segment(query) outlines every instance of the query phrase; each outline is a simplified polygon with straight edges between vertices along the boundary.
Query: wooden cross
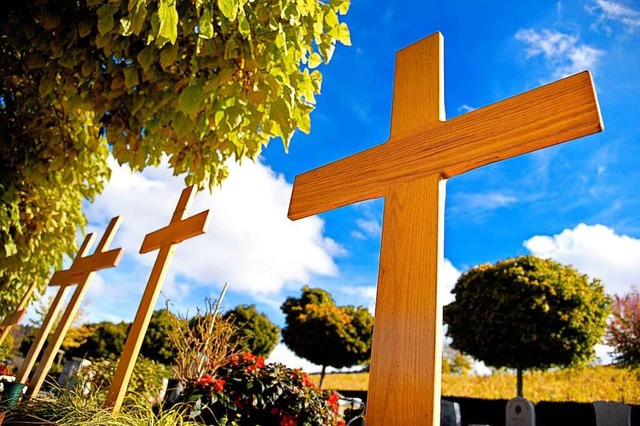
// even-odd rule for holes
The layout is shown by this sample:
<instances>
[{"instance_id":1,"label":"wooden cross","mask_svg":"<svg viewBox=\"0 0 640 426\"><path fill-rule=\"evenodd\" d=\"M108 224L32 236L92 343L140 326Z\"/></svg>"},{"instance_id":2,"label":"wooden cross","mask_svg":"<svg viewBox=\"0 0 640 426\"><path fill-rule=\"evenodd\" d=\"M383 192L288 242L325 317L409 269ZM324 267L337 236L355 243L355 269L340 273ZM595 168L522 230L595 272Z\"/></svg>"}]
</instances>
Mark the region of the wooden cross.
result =
<instances>
[{"instance_id":1,"label":"wooden cross","mask_svg":"<svg viewBox=\"0 0 640 426\"><path fill-rule=\"evenodd\" d=\"M31 297L37 285L35 280L30 286L17 306L13 312L9 314L5 317L0 325L1 330L0 333L0 346L9 334L13 326L19 323L22 319L26 313L26 308Z\"/></svg>"},{"instance_id":2,"label":"wooden cross","mask_svg":"<svg viewBox=\"0 0 640 426\"><path fill-rule=\"evenodd\" d=\"M185 240L205 233L208 225L208 210L185 219L196 193L195 186L190 186L183 191L169 225L161 229L146 235L140 250L141 254L159 249L159 253L153 268L146 288L129 334L113 380L106 398L105 406L112 407L113 412L118 412L124 398L130 378L155 306L171 259L175 249L175 245Z\"/></svg>"},{"instance_id":3,"label":"wooden cross","mask_svg":"<svg viewBox=\"0 0 640 426\"><path fill-rule=\"evenodd\" d=\"M601 131L603 127L590 74L584 72L506 100L446 121L444 115L443 66L443 36L437 33L397 53L390 139L383 144L295 177L289 217L295 220L356 202L385 196L382 238L366 421L367 426L410 425L439 425L442 323L437 284L443 258L443 220L445 179L485 165Z\"/></svg>"},{"instance_id":4,"label":"wooden cross","mask_svg":"<svg viewBox=\"0 0 640 426\"><path fill-rule=\"evenodd\" d=\"M40 351L45 340L57 315L60 303L63 299L57 297L73 284L77 284L72 296L53 335L50 339L33 377L26 392L27 397L37 395L48 373L65 336L75 317L90 283L98 270L109 268L117 266L124 252L122 248L107 251L122 221L121 216L112 218L94 253L89 256L85 256L94 240L93 234L88 235L71 267L67 270L55 272L48 285L61 287L49 312L56 310L54 317L48 314L42 327L29 353L32 357L27 356L30 371L37 355ZM36 353L31 354L33 347L38 348ZM30 372L26 371L26 375L21 379L25 379ZM47 329L46 334L41 331ZM25 368L24 364L21 370Z\"/></svg>"}]
</instances>

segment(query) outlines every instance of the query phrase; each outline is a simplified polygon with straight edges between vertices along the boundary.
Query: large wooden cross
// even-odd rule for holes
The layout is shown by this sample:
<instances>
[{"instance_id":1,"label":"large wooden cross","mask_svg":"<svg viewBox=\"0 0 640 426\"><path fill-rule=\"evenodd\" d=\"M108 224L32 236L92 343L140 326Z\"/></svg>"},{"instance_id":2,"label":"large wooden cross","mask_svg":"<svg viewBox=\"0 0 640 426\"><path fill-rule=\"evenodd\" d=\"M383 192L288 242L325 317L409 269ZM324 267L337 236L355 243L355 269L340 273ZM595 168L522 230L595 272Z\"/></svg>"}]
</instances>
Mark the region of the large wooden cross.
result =
<instances>
[{"instance_id":1,"label":"large wooden cross","mask_svg":"<svg viewBox=\"0 0 640 426\"><path fill-rule=\"evenodd\" d=\"M385 196L382 238L366 420L367 426L412 425L439 425L442 321L438 300L438 274L443 258L443 220L445 179L485 165L601 131L603 127L590 74L584 72L447 121L444 115L443 67L443 36L437 33L397 53L390 139L386 143L300 175L295 179L288 217L295 220L360 201Z\"/></svg>"},{"instance_id":2,"label":"large wooden cross","mask_svg":"<svg viewBox=\"0 0 640 426\"><path fill-rule=\"evenodd\" d=\"M81 246L77 255L69 269L55 272L50 281L49 286L56 286L60 287L46 315L34 341L20 370L16 376L18 382L25 383L38 355L47 339L56 319L65 295L70 286L77 284L74 292L61 319L56 328L41 359L27 390L27 396L37 395L42 385L66 334L74 319L90 283L98 270L114 267L119 263L123 253L123 249L107 250L121 222L121 216L112 218L94 253L88 257L87 255L95 239L94 233L87 235Z\"/></svg>"},{"instance_id":3,"label":"large wooden cross","mask_svg":"<svg viewBox=\"0 0 640 426\"><path fill-rule=\"evenodd\" d=\"M161 229L146 235L140 250L141 254L159 249L159 253L153 268L142 298L140 305L129 333L113 380L106 398L105 406L112 408L113 412L119 411L127 389L129 381L155 306L171 259L175 250L175 245L185 240L205 233L208 225L208 210L185 219L196 193L196 186L190 186L183 191L169 225Z\"/></svg>"}]
</instances>

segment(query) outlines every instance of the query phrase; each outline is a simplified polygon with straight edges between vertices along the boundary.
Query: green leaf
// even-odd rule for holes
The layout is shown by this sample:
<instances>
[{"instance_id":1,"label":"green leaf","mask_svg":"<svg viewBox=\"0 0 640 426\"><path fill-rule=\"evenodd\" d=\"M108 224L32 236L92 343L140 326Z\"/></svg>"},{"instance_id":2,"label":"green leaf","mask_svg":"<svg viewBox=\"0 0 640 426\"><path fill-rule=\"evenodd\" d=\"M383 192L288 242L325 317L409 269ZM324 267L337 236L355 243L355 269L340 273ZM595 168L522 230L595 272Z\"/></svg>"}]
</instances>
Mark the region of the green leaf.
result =
<instances>
[{"instance_id":1,"label":"green leaf","mask_svg":"<svg viewBox=\"0 0 640 426\"><path fill-rule=\"evenodd\" d=\"M158 35L168 40L173 44L175 44L177 38L178 14L176 9L174 0L160 0L158 11L159 25Z\"/></svg>"},{"instance_id":2,"label":"green leaf","mask_svg":"<svg viewBox=\"0 0 640 426\"><path fill-rule=\"evenodd\" d=\"M115 7L110 5L104 5L98 9L98 30L101 35L104 35L108 32L112 30L115 25L113 15L119 10Z\"/></svg>"},{"instance_id":3,"label":"green leaf","mask_svg":"<svg viewBox=\"0 0 640 426\"><path fill-rule=\"evenodd\" d=\"M338 29L337 40L341 42L344 45L349 46L351 45L350 32L348 27L346 23L342 22L339 26Z\"/></svg>"},{"instance_id":4,"label":"green leaf","mask_svg":"<svg viewBox=\"0 0 640 426\"><path fill-rule=\"evenodd\" d=\"M205 97L202 87L199 85L192 85L183 90L180 95L178 101L179 105L179 109L187 115L199 111L202 103Z\"/></svg>"},{"instance_id":5,"label":"green leaf","mask_svg":"<svg viewBox=\"0 0 640 426\"><path fill-rule=\"evenodd\" d=\"M236 19L239 7L237 0L217 0L218 7L224 16L231 21L233 21Z\"/></svg>"},{"instance_id":6,"label":"green leaf","mask_svg":"<svg viewBox=\"0 0 640 426\"><path fill-rule=\"evenodd\" d=\"M322 62L322 57L316 52L314 52L309 56L308 61L308 65L311 69L315 68L321 64Z\"/></svg>"},{"instance_id":7,"label":"green leaf","mask_svg":"<svg viewBox=\"0 0 640 426\"><path fill-rule=\"evenodd\" d=\"M199 37L206 39L210 39L213 37L214 33L213 20L210 9L207 6L202 12L202 14L198 22L199 24Z\"/></svg>"},{"instance_id":8,"label":"green leaf","mask_svg":"<svg viewBox=\"0 0 640 426\"><path fill-rule=\"evenodd\" d=\"M125 86L129 89L131 89L139 84L139 77L137 68L129 67L124 70L125 82Z\"/></svg>"},{"instance_id":9,"label":"green leaf","mask_svg":"<svg viewBox=\"0 0 640 426\"><path fill-rule=\"evenodd\" d=\"M174 64L178 56L178 47L174 44L170 44L172 45L165 46L160 53L160 63L162 68L166 68Z\"/></svg>"}]
</instances>

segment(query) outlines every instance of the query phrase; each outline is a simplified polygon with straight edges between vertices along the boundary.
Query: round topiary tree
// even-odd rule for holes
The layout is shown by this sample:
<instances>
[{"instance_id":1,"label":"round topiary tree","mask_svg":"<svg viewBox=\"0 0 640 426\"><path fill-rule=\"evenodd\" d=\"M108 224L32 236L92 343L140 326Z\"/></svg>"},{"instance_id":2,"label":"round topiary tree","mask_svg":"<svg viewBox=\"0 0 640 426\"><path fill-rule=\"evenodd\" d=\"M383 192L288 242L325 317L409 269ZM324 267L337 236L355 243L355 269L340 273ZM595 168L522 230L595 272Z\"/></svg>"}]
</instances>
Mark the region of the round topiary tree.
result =
<instances>
[{"instance_id":1,"label":"round topiary tree","mask_svg":"<svg viewBox=\"0 0 640 426\"><path fill-rule=\"evenodd\" d=\"M305 286L302 290L301 298L288 298L281 308L285 315L286 326L282 331L283 341L295 354L312 362L322 366L320 385L322 384L327 366L332 366L337 368L348 367L366 362L370 357L371 345L373 330L373 318L366 308L349 306L336 306L334 301L328 292L319 288L312 288Z\"/></svg>"},{"instance_id":2,"label":"round topiary tree","mask_svg":"<svg viewBox=\"0 0 640 426\"><path fill-rule=\"evenodd\" d=\"M266 315L257 311L254 305L240 305L232 310L226 312L223 317L233 323L237 329L236 339L243 350L257 356L268 357L275 347L279 340L280 330L276 325L272 323Z\"/></svg>"},{"instance_id":3,"label":"round topiary tree","mask_svg":"<svg viewBox=\"0 0 640 426\"><path fill-rule=\"evenodd\" d=\"M584 364L592 358L595 352L593 347L602 341L611 302L598 279L591 280L570 266L532 256L523 256L518 258L501 261L494 265L488 264L473 268L463 274L454 287L455 301L444 307L444 321L448 326L447 335L453 339L451 346L485 362L488 366L513 368L517 370L517 381L518 396L522 396L522 371L530 369L544 369Z\"/></svg>"}]
</instances>

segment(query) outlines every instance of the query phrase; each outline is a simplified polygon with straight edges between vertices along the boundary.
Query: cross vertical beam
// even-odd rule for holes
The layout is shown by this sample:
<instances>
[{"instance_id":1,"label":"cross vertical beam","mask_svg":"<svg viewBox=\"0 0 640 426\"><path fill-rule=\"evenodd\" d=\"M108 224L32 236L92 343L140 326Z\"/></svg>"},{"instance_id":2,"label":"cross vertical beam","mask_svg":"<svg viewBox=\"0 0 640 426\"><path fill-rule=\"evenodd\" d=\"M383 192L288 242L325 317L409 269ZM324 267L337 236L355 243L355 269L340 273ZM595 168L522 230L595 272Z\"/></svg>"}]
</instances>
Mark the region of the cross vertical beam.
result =
<instances>
[{"instance_id":1,"label":"cross vertical beam","mask_svg":"<svg viewBox=\"0 0 640 426\"><path fill-rule=\"evenodd\" d=\"M393 187L386 194L384 210L380 261L366 418L367 425L439 425L440 402L442 319L438 299L437 278L443 256L443 219L445 184L438 173ZM437 33L425 41L410 46L397 53L396 60L391 135L397 135L423 125L444 120L443 59L442 35Z\"/></svg>"},{"instance_id":2,"label":"cross vertical beam","mask_svg":"<svg viewBox=\"0 0 640 426\"><path fill-rule=\"evenodd\" d=\"M16 381L22 383L26 383L29 375L36 361L37 356L41 351L53 326L70 285L71 284L61 285L41 325L21 367L16 376ZM76 264L79 259L88 253L95 239L95 234L89 233L85 238L79 250L77 255L72 264L71 269Z\"/></svg>"},{"instance_id":3,"label":"cross vertical beam","mask_svg":"<svg viewBox=\"0 0 640 426\"><path fill-rule=\"evenodd\" d=\"M83 300L90 283L98 270L117 266L123 253L123 248L107 251L122 221L121 216L112 218L93 255L77 259L69 270L54 274L51 281L50 285L55 286L59 285L63 286L78 283L57 327L40 361L33 378L30 383L26 392L27 397L36 396L41 388L67 332L71 325Z\"/></svg>"},{"instance_id":4,"label":"cross vertical beam","mask_svg":"<svg viewBox=\"0 0 640 426\"><path fill-rule=\"evenodd\" d=\"M135 318L130 330L113 380L106 397L105 406L112 408L113 412L119 411L127 389L129 381L156 303L172 257L175 250L175 245L185 240L205 233L208 225L208 210L185 219L196 193L195 185L185 188L182 193L169 225L146 236L139 252L142 254L159 249L159 253L154 265Z\"/></svg>"}]
</instances>

